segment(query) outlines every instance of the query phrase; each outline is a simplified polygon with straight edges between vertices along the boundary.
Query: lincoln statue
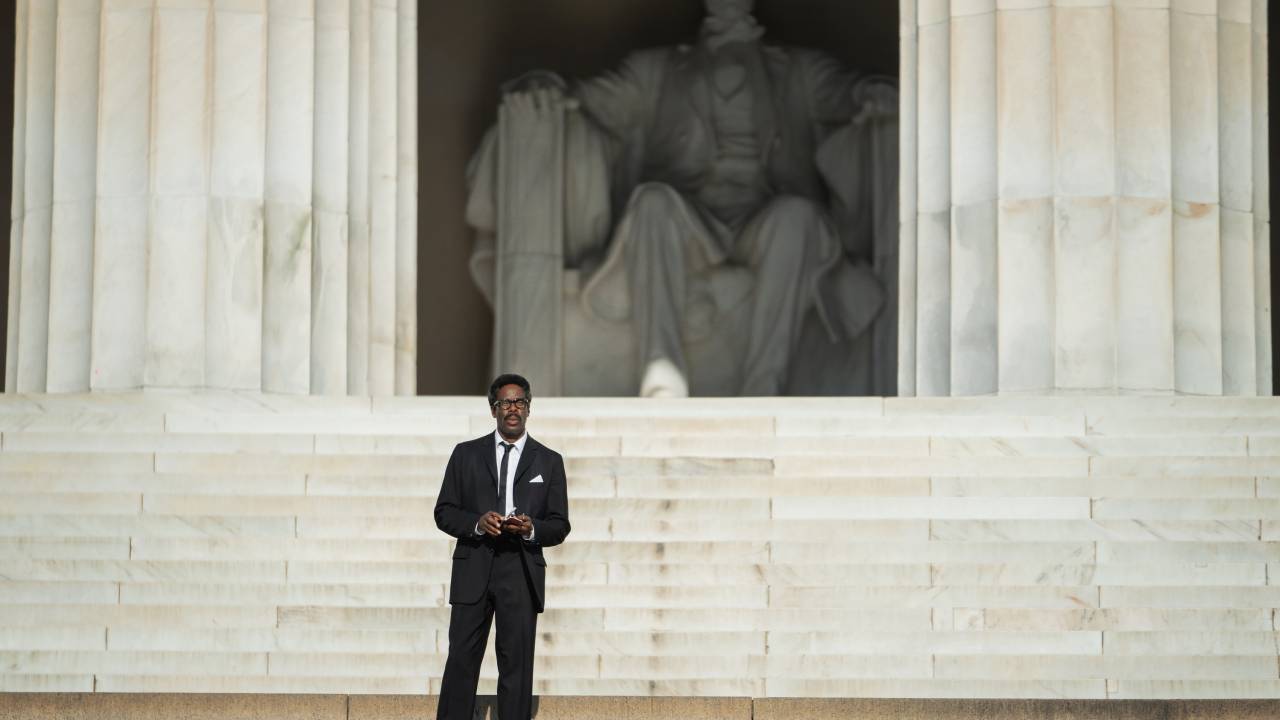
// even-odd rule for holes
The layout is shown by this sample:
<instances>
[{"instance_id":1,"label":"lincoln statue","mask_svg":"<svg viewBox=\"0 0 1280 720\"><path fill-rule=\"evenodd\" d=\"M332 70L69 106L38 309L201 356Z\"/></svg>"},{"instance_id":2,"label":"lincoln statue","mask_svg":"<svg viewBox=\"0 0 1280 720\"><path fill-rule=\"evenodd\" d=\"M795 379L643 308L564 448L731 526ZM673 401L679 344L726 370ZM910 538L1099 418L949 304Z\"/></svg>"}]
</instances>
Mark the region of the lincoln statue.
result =
<instances>
[{"instance_id":1,"label":"lincoln statue","mask_svg":"<svg viewBox=\"0 0 1280 720\"><path fill-rule=\"evenodd\" d=\"M892 366L892 335L887 323L890 292L896 286L895 233L897 92L893 79L850 72L819 51L766 45L749 0L706 0L707 15L693 45L634 51L616 70L570 85L549 73L533 72L507 86L507 117L534 117L559 103L573 109L563 135L564 169L554 182L563 187L562 262L583 277L580 300L594 315L627 325L633 342L635 385L641 396L683 396L691 393L691 363L703 362L702 375L726 378L728 394L761 396L791 393L806 320L819 328L811 355L858 353L858 369L834 371L858 386L841 391L884 392L872 365ZM491 298L496 293L493 260L505 241L517 258L522 222L506 218L511 238L494 240L502 225L501 195L518 160L501 160L499 134L492 131L472 163L468 220L480 232L472 271ZM716 338L714 348L695 361L688 349L701 338ZM591 353L590 347L565 347L564 354ZM820 358L809 358L816 374L823 372Z\"/></svg>"}]
</instances>

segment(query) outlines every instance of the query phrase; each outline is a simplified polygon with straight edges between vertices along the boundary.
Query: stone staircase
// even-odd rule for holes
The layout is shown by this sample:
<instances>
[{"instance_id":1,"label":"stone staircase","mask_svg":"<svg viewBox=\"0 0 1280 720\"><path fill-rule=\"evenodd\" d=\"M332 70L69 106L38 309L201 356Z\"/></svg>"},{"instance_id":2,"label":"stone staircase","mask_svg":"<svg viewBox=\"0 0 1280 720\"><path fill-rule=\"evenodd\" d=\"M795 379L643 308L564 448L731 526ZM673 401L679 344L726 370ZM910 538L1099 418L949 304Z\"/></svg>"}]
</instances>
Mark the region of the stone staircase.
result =
<instances>
[{"instance_id":1,"label":"stone staircase","mask_svg":"<svg viewBox=\"0 0 1280 720\"><path fill-rule=\"evenodd\" d=\"M548 611L541 617L535 692L545 696L674 696L770 698L1280 698L1280 401L1270 399L1009 397L965 399L536 399L530 432L567 456L573 531L566 545L548 550ZM4 396L0 401L0 691L12 693L260 693L370 695L435 693L443 669L451 540L435 529L430 510L451 446L493 428L482 398L334 399L225 394L127 394L82 396ZM490 650L480 689L492 693L497 672Z\"/></svg>"}]
</instances>

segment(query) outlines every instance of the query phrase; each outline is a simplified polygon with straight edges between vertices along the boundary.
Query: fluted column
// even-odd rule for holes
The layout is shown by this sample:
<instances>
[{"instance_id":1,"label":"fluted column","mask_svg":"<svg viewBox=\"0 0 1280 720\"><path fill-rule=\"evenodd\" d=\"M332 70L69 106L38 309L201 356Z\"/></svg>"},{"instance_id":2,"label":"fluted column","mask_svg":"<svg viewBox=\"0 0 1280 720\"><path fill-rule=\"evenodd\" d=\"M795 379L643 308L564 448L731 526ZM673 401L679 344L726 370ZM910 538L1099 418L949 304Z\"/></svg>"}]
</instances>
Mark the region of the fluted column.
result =
<instances>
[{"instance_id":1,"label":"fluted column","mask_svg":"<svg viewBox=\"0 0 1280 720\"><path fill-rule=\"evenodd\" d=\"M1080 391L1253 395L1271 392L1267 135L1266 4L1264 0L1156 0L1134 3L1104 0L903 0L902 7L903 88L902 277L899 389L903 394L938 395Z\"/></svg>"},{"instance_id":2,"label":"fluted column","mask_svg":"<svg viewBox=\"0 0 1280 720\"><path fill-rule=\"evenodd\" d=\"M25 392L65 392L155 387L243 389L305 394L413 394L416 374L416 4L414 0L18 0L15 152L6 390Z\"/></svg>"}]
</instances>

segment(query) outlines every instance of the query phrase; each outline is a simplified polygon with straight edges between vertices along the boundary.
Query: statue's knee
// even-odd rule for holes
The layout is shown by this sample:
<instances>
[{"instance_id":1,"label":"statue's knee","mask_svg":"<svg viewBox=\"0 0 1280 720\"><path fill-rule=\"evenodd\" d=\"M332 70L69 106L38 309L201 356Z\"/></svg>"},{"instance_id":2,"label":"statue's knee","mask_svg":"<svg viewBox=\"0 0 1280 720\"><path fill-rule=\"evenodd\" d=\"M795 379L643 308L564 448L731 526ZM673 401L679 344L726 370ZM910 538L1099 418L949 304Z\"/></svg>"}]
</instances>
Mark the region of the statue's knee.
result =
<instances>
[{"instance_id":1,"label":"statue's knee","mask_svg":"<svg viewBox=\"0 0 1280 720\"><path fill-rule=\"evenodd\" d=\"M633 191L628 204L629 211L633 213L653 212L668 213L674 212L680 205L681 199L678 193L670 186L662 183L646 182L637 186Z\"/></svg>"},{"instance_id":2,"label":"statue's knee","mask_svg":"<svg viewBox=\"0 0 1280 720\"><path fill-rule=\"evenodd\" d=\"M627 222L632 234L641 237L641 243L632 250L678 257L685 252L685 246L690 234L687 230L688 213L684 201L677 191L665 184L652 182L639 185L632 193L626 213Z\"/></svg>"},{"instance_id":3,"label":"statue's knee","mask_svg":"<svg viewBox=\"0 0 1280 720\"><path fill-rule=\"evenodd\" d=\"M798 272L803 264L812 240L811 235L822 221L822 208L809 199L796 196L780 196L771 201L766 207L754 241L753 264L767 265L779 273L784 268L793 268Z\"/></svg>"},{"instance_id":4,"label":"statue's knee","mask_svg":"<svg viewBox=\"0 0 1280 720\"><path fill-rule=\"evenodd\" d=\"M795 223L812 223L820 220L823 215L823 209L817 203L805 197L789 195L782 195L771 200L765 211L767 218L773 221Z\"/></svg>"}]
</instances>

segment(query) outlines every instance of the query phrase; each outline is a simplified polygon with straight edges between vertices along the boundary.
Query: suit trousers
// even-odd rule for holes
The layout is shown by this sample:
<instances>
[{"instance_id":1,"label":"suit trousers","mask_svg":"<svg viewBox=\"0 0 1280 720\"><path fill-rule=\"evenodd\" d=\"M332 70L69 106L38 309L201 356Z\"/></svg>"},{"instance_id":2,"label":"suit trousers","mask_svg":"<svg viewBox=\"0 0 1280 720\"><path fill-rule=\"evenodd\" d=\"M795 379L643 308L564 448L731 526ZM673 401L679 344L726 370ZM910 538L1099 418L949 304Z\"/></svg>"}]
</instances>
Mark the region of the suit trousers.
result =
<instances>
[{"instance_id":1,"label":"suit trousers","mask_svg":"<svg viewBox=\"0 0 1280 720\"><path fill-rule=\"evenodd\" d=\"M487 588L479 603L453 605L448 635L449 646L437 710L437 720L472 720L481 665L492 621L496 618L495 646L498 668L497 707L499 720L530 720L532 707L533 672L537 614L531 588L519 547L515 543L499 541L496 545Z\"/></svg>"}]
</instances>

